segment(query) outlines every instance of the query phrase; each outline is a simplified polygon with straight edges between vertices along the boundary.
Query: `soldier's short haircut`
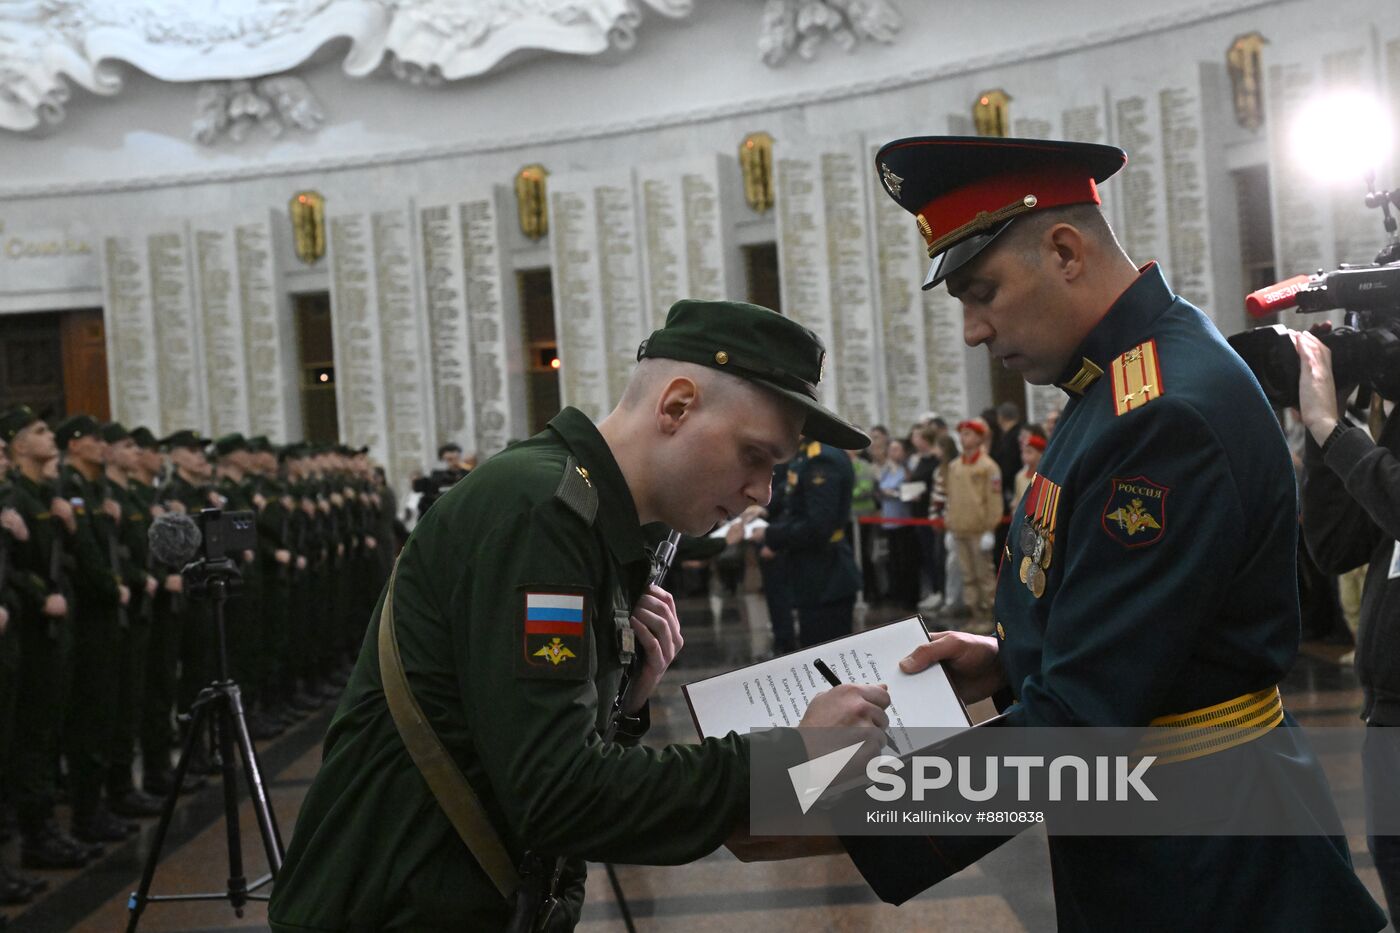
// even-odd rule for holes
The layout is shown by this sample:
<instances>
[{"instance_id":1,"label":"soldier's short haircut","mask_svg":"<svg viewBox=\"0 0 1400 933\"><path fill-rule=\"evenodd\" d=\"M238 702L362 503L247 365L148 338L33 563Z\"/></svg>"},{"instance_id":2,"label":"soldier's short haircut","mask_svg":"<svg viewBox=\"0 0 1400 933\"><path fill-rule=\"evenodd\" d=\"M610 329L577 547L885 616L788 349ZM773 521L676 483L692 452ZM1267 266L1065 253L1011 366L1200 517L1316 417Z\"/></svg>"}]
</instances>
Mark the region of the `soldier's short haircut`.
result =
<instances>
[{"instance_id":1,"label":"soldier's short haircut","mask_svg":"<svg viewBox=\"0 0 1400 933\"><path fill-rule=\"evenodd\" d=\"M746 392L758 392L774 400L795 417L799 410L798 406L779 395L740 377L698 364L661 357L647 357L638 362L617 406L625 410L633 410L639 405L654 404L656 394L669 380L679 377L689 378L699 386L706 402L712 405L736 397L745 397Z\"/></svg>"},{"instance_id":2,"label":"soldier's short haircut","mask_svg":"<svg viewBox=\"0 0 1400 933\"><path fill-rule=\"evenodd\" d=\"M1029 261L1038 261L1039 256L1038 247L1040 239L1045 232L1057 224L1064 223L1073 226L1088 238L1106 247L1119 248L1116 237L1098 205L1085 203L1047 209L1031 213L1016 220L1003 236L1010 238L1008 245L1019 252Z\"/></svg>"}]
</instances>

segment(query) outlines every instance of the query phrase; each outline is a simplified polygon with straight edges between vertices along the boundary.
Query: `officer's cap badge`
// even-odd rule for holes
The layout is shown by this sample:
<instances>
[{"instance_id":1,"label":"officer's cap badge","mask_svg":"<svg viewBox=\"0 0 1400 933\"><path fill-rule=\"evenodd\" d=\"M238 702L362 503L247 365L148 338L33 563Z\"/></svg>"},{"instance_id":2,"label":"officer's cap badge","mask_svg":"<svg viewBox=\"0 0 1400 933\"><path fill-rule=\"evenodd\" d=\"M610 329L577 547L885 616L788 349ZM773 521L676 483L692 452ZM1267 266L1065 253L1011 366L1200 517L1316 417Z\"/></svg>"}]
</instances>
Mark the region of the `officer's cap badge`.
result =
<instances>
[{"instance_id":1,"label":"officer's cap badge","mask_svg":"<svg viewBox=\"0 0 1400 933\"><path fill-rule=\"evenodd\" d=\"M885 164L881 162L881 175L883 183L892 197L898 199L901 192L901 186L904 180L901 176L897 175Z\"/></svg>"}]
</instances>

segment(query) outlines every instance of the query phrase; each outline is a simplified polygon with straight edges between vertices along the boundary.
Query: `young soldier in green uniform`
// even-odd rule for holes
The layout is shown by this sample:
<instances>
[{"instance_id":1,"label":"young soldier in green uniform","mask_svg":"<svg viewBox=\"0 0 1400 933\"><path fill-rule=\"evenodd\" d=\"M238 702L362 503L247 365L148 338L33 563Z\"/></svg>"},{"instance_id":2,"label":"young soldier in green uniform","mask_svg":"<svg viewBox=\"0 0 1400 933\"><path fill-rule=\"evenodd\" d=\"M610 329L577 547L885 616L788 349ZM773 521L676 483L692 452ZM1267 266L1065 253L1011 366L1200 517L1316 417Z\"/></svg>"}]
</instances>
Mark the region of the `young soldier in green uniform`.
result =
<instances>
[{"instance_id":1,"label":"young soldier in green uniform","mask_svg":"<svg viewBox=\"0 0 1400 933\"><path fill-rule=\"evenodd\" d=\"M10 466L6 454L6 444L0 440L0 794L8 795L14 780L15 750L13 740L22 654L20 638L22 615L26 610L24 594L25 583L17 577L11 555L17 546L29 540L29 530L20 514L10 504L12 493L8 476ZM22 874L0 861L0 906L28 903L35 894L47 888L47 882Z\"/></svg>"},{"instance_id":2,"label":"young soldier in green uniform","mask_svg":"<svg viewBox=\"0 0 1400 933\"><path fill-rule=\"evenodd\" d=\"M145 793L162 798L169 793L173 785L172 754L175 742L173 722L177 691L180 637L179 628L183 597L183 582L178 568L161 565L146 549L146 568L157 581L156 595L150 601L150 631L145 665L146 675L138 730L143 763L142 789ZM152 522L168 511L158 499L157 482L165 466L160 442L148 428L139 425L130 432L138 451L133 461L128 490ZM181 791L188 792L204 786L204 777L187 772Z\"/></svg>"},{"instance_id":3,"label":"young soldier in green uniform","mask_svg":"<svg viewBox=\"0 0 1400 933\"><path fill-rule=\"evenodd\" d=\"M59 452L51 428L29 408L23 405L0 416L0 439L6 441L11 462L12 504L28 528L28 541L18 542L12 555L16 585L22 588L25 607L20 634L22 657L19 691L24 700L24 714L15 721L13 781L22 839L21 860L25 868L79 868L102 851L100 845L84 845L59 828L53 814L57 790L55 782L71 673L73 637L70 524L76 520L69 502L57 496L52 482Z\"/></svg>"},{"instance_id":4,"label":"young soldier in green uniform","mask_svg":"<svg viewBox=\"0 0 1400 933\"><path fill-rule=\"evenodd\" d=\"M647 721L647 699L682 643L674 606L666 591L647 585L650 564L641 525L653 521L696 535L768 498L773 464L793 455L801 431L838 445L865 446L869 439L816 402L824 350L815 335L773 311L740 303L681 301L639 350L640 363L617 408L596 426L578 410L566 407L541 434L499 453L448 491L422 519L405 547L380 609L392 623L411 691L476 794L511 858L568 856L556 929L572 927L582 902L583 859L675 864L702 857L747 823L750 737L735 734L662 750L634 746ZM405 749L385 701L377 651L379 620L374 623L327 739L323 765L304 803L272 900L269 918L275 931L504 929L511 907L451 827ZM881 688L848 686L815 697L806 724L883 725L888 696ZM618 745L602 742L627 647L634 635L645 657L622 701Z\"/></svg>"},{"instance_id":5,"label":"young soldier in green uniform","mask_svg":"<svg viewBox=\"0 0 1400 933\"><path fill-rule=\"evenodd\" d=\"M786 558L787 589L798 612L800 647L809 647L852 632L855 596L862 580L846 530L850 519L854 472L848 455L842 450L816 440L807 440L790 464L783 510L766 528L756 528L751 539Z\"/></svg>"},{"instance_id":6,"label":"young soldier in green uniform","mask_svg":"<svg viewBox=\"0 0 1400 933\"><path fill-rule=\"evenodd\" d=\"M281 733L285 727L282 723L263 715L259 686L263 681L268 661L262 618L263 578L256 548L231 556L241 576L241 586L225 605L225 629L231 677L238 682L246 697L247 723L251 737L257 740L270 739ZM216 462L216 490L225 511L257 511L256 490L248 470L251 456L246 438L240 433L234 432L214 440L213 449Z\"/></svg>"},{"instance_id":7,"label":"young soldier in green uniform","mask_svg":"<svg viewBox=\"0 0 1400 933\"><path fill-rule=\"evenodd\" d=\"M97 421L87 414L67 418L56 430L56 440L65 457L57 483L58 494L68 500L76 516L76 530L74 534L76 618L73 659L73 678L64 731L74 835L89 842L121 841L137 828L114 818L103 801L103 788L107 776L110 746L121 716L117 706L122 630L129 627L127 612L131 591L122 580L117 526L121 518L118 504L106 496L104 469L106 449Z\"/></svg>"},{"instance_id":8,"label":"young soldier in green uniform","mask_svg":"<svg viewBox=\"0 0 1400 933\"><path fill-rule=\"evenodd\" d=\"M117 816L132 817L159 815L163 801L135 788L133 774L134 754L139 727L144 715L146 672L154 599L159 583L148 567L148 531L151 521L146 503L135 492L131 478L141 451L122 424L114 422L102 426L101 436L106 445L105 477L107 497L121 508L118 534L122 579L132 595L126 611L127 626L118 633L117 693L113 699L117 717L110 736L106 782L107 805Z\"/></svg>"},{"instance_id":9,"label":"young soldier in green uniform","mask_svg":"<svg viewBox=\"0 0 1400 933\"><path fill-rule=\"evenodd\" d=\"M1220 789L1244 802L1295 785L1326 788L1315 758L1283 708L1277 685L1294 661L1299 635L1296 571L1297 500L1291 460L1279 426L1256 380L1201 312L1170 291L1155 263L1137 269L1122 251L1099 210L1096 185L1118 171L1126 157L1113 147L1039 140L926 137L890 142L875 157L885 191L916 217L933 261L926 288L944 282L963 307L965 340L1035 384L1055 384L1070 396L1031 487L1016 506L995 590L995 637L942 632L903 662L906 673L944 660L965 701L996 695L1012 726L1175 726L1186 744L1219 728L1257 724L1280 746L1258 745L1263 762L1255 779ZM1191 930L1375 931L1386 923L1355 874L1344 839L1324 837L1079 837L1050 835L1050 853L1060 931ZM861 872L884 900L901 902L997 844L984 838L869 837L844 841ZM1332 825L1333 812L1313 814L1319 826Z\"/></svg>"},{"instance_id":10,"label":"young soldier in green uniform","mask_svg":"<svg viewBox=\"0 0 1400 933\"><path fill-rule=\"evenodd\" d=\"M285 726L295 719L287 703L292 694L288 679L289 664L287 627L294 569L294 557L291 549L293 504L283 484L278 480L276 455L267 436L249 438L249 473L252 484L252 501L258 512L258 571L262 584L263 595L259 620L260 640L264 647L264 657L258 683L253 685L261 702L263 717Z\"/></svg>"},{"instance_id":11,"label":"young soldier in green uniform","mask_svg":"<svg viewBox=\"0 0 1400 933\"><path fill-rule=\"evenodd\" d=\"M172 624L177 635L180 672L176 690L177 711L182 714L188 711L195 698L216 676L216 636L212 612L207 602L190 598L181 590L172 602ZM204 509L219 506L222 502L211 486L212 470L205 450L211 441L187 429L174 432L160 442L171 460L172 474L157 492L157 502L165 509L194 516ZM218 773L212 764L210 750L205 740L196 743L191 769L196 774ZM177 575L180 568L172 568Z\"/></svg>"}]
</instances>

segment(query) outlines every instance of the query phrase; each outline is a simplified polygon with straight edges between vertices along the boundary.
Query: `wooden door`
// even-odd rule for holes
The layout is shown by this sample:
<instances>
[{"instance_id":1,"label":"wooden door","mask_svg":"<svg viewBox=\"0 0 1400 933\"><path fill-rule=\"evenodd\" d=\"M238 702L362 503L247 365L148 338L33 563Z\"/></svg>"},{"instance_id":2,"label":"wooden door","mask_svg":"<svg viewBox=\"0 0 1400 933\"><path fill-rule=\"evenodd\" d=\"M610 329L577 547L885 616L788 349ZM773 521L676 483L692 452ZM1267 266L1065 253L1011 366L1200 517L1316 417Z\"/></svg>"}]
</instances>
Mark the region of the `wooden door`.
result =
<instances>
[{"instance_id":1,"label":"wooden door","mask_svg":"<svg viewBox=\"0 0 1400 933\"><path fill-rule=\"evenodd\" d=\"M60 320L63 384L66 407L69 414L86 413L101 421L107 421L110 417L105 336L102 309L62 312Z\"/></svg>"}]
</instances>

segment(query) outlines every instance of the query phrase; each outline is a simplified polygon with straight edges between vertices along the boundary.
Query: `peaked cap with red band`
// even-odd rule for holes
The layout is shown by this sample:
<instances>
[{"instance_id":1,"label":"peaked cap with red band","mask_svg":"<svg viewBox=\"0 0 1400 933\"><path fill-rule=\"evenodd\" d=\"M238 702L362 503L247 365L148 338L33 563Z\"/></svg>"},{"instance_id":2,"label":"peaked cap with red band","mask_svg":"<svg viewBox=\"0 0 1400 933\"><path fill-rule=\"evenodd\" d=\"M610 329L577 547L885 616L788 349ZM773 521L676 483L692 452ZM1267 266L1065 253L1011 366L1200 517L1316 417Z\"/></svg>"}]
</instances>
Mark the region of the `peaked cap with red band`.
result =
<instances>
[{"instance_id":1,"label":"peaked cap with red band","mask_svg":"<svg viewBox=\"0 0 1400 933\"><path fill-rule=\"evenodd\" d=\"M930 289L980 253L1018 217L1039 210L1083 203L1101 203L1096 186L1120 170L1127 160L1124 152L1116 147L1064 141L1009 138L938 136L898 139L883 146L876 155L876 171L885 190L904 209L915 215L932 261L923 289Z\"/></svg>"}]
</instances>

